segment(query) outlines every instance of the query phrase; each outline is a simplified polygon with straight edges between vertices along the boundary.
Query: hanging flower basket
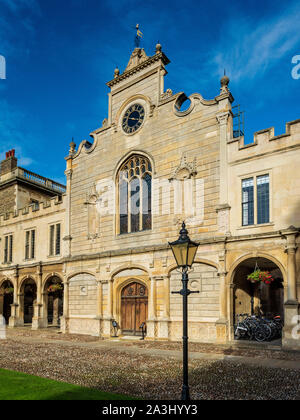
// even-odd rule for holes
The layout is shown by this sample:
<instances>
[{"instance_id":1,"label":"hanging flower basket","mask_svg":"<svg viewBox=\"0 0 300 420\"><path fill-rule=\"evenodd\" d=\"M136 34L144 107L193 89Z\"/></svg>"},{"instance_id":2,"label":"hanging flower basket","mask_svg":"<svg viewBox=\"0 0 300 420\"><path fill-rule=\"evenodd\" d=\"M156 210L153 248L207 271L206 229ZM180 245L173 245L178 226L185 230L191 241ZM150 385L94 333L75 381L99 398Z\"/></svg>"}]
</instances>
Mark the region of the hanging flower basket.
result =
<instances>
[{"instance_id":1,"label":"hanging flower basket","mask_svg":"<svg viewBox=\"0 0 300 420\"><path fill-rule=\"evenodd\" d=\"M261 271L260 269L256 269L256 270L247 276L247 279L253 283L264 283L268 285L270 285L274 280L271 275L270 272L266 271Z\"/></svg>"},{"instance_id":2,"label":"hanging flower basket","mask_svg":"<svg viewBox=\"0 0 300 420\"><path fill-rule=\"evenodd\" d=\"M4 294L13 294L14 290L14 288L12 287L8 287L4 289Z\"/></svg>"},{"instance_id":3,"label":"hanging flower basket","mask_svg":"<svg viewBox=\"0 0 300 420\"><path fill-rule=\"evenodd\" d=\"M63 286L59 283L55 283L57 284L53 284L48 287L48 291L49 293L53 293L63 290Z\"/></svg>"}]
</instances>

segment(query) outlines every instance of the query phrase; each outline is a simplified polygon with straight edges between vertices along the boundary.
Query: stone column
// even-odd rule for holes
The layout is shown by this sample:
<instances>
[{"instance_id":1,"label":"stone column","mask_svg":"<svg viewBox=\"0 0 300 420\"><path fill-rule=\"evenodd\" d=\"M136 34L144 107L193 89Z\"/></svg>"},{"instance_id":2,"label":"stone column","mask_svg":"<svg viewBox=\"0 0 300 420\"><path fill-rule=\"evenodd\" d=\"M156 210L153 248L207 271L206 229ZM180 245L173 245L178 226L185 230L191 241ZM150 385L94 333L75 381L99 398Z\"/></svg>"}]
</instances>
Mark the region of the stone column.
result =
<instances>
[{"instance_id":1,"label":"stone column","mask_svg":"<svg viewBox=\"0 0 300 420\"><path fill-rule=\"evenodd\" d=\"M53 301L53 321L52 325L54 326L58 326L59 310L59 298L58 296L54 296Z\"/></svg>"},{"instance_id":2,"label":"stone column","mask_svg":"<svg viewBox=\"0 0 300 420\"><path fill-rule=\"evenodd\" d=\"M219 309L220 313L218 321L216 322L216 326L217 342L222 343L226 343L228 339L228 327L229 323L228 314L228 297L226 279L227 272L226 271L226 251L225 247L226 243L225 241L223 245L224 249L219 252L219 269L218 273L220 285L219 294Z\"/></svg>"},{"instance_id":3,"label":"stone column","mask_svg":"<svg viewBox=\"0 0 300 420\"><path fill-rule=\"evenodd\" d=\"M101 280L97 280L97 310L96 317L98 321L98 336L100 337L102 333L102 328L103 328L102 324L103 320L103 295L102 284Z\"/></svg>"},{"instance_id":4,"label":"stone column","mask_svg":"<svg viewBox=\"0 0 300 420\"><path fill-rule=\"evenodd\" d=\"M216 334L218 343L226 343L228 336L228 325L227 302L227 297L226 276L226 272L221 270L218 274L220 283L219 300L219 304L220 318L216 322Z\"/></svg>"},{"instance_id":5,"label":"stone column","mask_svg":"<svg viewBox=\"0 0 300 420\"><path fill-rule=\"evenodd\" d=\"M233 316L234 298L234 291L235 287L234 283L230 283L227 288L227 302L228 326L228 340L233 342L234 338L234 327L235 321Z\"/></svg>"},{"instance_id":6,"label":"stone column","mask_svg":"<svg viewBox=\"0 0 300 420\"><path fill-rule=\"evenodd\" d=\"M287 300L290 302L298 302L297 299L297 293L296 270L296 252L297 248L296 245L295 238L291 237L289 237L287 242L288 242L286 247L287 257L287 276L288 280L287 289Z\"/></svg>"},{"instance_id":7,"label":"stone column","mask_svg":"<svg viewBox=\"0 0 300 420\"><path fill-rule=\"evenodd\" d=\"M43 316L42 290L42 274L43 276L42 267L42 263L40 263L37 268L37 279L38 277L37 284L37 296L36 303L34 303L34 315L32 321L32 329L35 330L39 329L44 327L43 322Z\"/></svg>"},{"instance_id":8,"label":"stone column","mask_svg":"<svg viewBox=\"0 0 300 420\"><path fill-rule=\"evenodd\" d=\"M150 280L150 291L148 299L148 309L147 330L147 338L151 338L151 339L155 338L155 334L156 314L156 277L151 277Z\"/></svg>"},{"instance_id":9,"label":"stone column","mask_svg":"<svg viewBox=\"0 0 300 420\"><path fill-rule=\"evenodd\" d=\"M18 265L15 270L14 277L14 290L13 303L11 306L11 315L9 319L9 327L13 328L17 326L18 324L18 317L19 299L18 289L19 287L19 274Z\"/></svg>"},{"instance_id":10,"label":"stone column","mask_svg":"<svg viewBox=\"0 0 300 420\"><path fill-rule=\"evenodd\" d=\"M66 199L65 204L66 202L65 223L65 237L62 239L66 242L64 253L65 255L70 256L71 254L71 243L72 239L71 232L71 192L72 168L72 159L71 148L70 151L70 155L68 156L67 163L67 169L65 172L67 184L66 182Z\"/></svg>"},{"instance_id":11,"label":"stone column","mask_svg":"<svg viewBox=\"0 0 300 420\"><path fill-rule=\"evenodd\" d=\"M285 251L287 254L287 300L284 305L285 313L285 323L283 333L283 338L282 343L285 348L293 348L300 349L300 343L298 337L294 336L293 333L295 327L298 323L299 309L299 303L297 297L297 283L296 274L297 270L296 265L296 253L297 247L296 238L300 232L292 226L283 232L283 238L286 239Z\"/></svg>"},{"instance_id":12,"label":"stone column","mask_svg":"<svg viewBox=\"0 0 300 420\"><path fill-rule=\"evenodd\" d=\"M113 283L110 279L106 282L102 282L103 284L107 283L107 301L106 312L103 317L103 336L106 337L111 337L112 333L112 325L113 315L112 311L113 307L112 303L113 297Z\"/></svg>"},{"instance_id":13,"label":"stone column","mask_svg":"<svg viewBox=\"0 0 300 420\"><path fill-rule=\"evenodd\" d=\"M163 317L158 320L158 338L163 339L168 339L169 337L170 315L170 280L169 276L165 275L164 276L158 277L157 280L160 280L162 285L164 306L163 309ZM160 283L158 283L158 287L160 287Z\"/></svg>"},{"instance_id":14,"label":"stone column","mask_svg":"<svg viewBox=\"0 0 300 420\"><path fill-rule=\"evenodd\" d=\"M63 315L61 318L61 322L60 329L62 333L67 333L69 330L69 282L65 276L63 284L64 288L63 293Z\"/></svg>"},{"instance_id":15,"label":"stone column","mask_svg":"<svg viewBox=\"0 0 300 420\"><path fill-rule=\"evenodd\" d=\"M225 235L230 235L230 207L228 203L229 199L228 194L228 159L227 155L228 141L228 124L229 118L231 114L230 111L225 111L217 114L217 120L219 124L219 132L220 154L220 193L219 204L216 209L218 216L218 230ZM224 107L231 108L230 103L229 97L225 96L222 100Z\"/></svg>"}]
</instances>

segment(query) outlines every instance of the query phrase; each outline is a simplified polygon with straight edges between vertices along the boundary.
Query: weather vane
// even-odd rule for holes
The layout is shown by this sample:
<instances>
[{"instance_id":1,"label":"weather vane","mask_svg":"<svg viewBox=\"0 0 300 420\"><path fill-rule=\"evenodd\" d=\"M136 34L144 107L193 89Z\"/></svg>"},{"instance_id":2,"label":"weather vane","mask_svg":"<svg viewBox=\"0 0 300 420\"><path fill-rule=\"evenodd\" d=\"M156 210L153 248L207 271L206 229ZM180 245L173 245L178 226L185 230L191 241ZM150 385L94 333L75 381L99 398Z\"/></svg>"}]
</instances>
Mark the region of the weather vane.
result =
<instances>
[{"instance_id":1,"label":"weather vane","mask_svg":"<svg viewBox=\"0 0 300 420\"><path fill-rule=\"evenodd\" d=\"M135 28L137 32L136 31L135 40L135 46L136 48L140 48L140 46L141 38L143 37L143 33L139 30L139 24L137 24Z\"/></svg>"}]
</instances>

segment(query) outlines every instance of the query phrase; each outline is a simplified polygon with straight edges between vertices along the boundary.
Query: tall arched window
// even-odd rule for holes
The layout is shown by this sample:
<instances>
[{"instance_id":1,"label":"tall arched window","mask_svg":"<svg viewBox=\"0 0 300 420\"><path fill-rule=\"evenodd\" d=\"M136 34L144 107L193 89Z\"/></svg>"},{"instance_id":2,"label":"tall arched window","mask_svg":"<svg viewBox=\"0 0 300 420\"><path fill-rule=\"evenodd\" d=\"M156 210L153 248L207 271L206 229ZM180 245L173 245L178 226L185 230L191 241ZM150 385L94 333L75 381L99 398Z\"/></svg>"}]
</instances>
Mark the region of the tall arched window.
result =
<instances>
[{"instance_id":1,"label":"tall arched window","mask_svg":"<svg viewBox=\"0 0 300 420\"><path fill-rule=\"evenodd\" d=\"M148 159L140 155L132 155L121 167L118 174L119 213L119 234L138 232L139 231L148 230L152 229L151 201L152 193L152 169L151 164Z\"/></svg>"}]
</instances>

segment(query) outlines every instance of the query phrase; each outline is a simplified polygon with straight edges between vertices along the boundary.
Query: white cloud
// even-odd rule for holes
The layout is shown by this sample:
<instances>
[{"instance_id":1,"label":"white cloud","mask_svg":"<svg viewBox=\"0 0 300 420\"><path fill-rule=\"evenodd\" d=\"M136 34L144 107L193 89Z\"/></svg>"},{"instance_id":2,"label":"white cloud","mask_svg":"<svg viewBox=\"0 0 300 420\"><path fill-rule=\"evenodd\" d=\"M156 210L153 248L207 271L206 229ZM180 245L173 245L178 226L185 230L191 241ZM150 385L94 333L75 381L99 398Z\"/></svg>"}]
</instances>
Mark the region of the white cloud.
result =
<instances>
[{"instance_id":1,"label":"white cloud","mask_svg":"<svg viewBox=\"0 0 300 420\"><path fill-rule=\"evenodd\" d=\"M248 18L240 19L236 18L231 21L227 21L221 31L222 38L214 50L214 55L211 59L209 64L213 66L215 74L221 74L225 67L228 74L234 76L235 81L240 81L244 79L250 80L260 74L262 75L268 70L272 68L289 53L293 54L293 49L300 45L299 20L300 22L300 6L294 3L294 5L280 14L267 19L266 17L260 22Z\"/></svg>"}]
</instances>

